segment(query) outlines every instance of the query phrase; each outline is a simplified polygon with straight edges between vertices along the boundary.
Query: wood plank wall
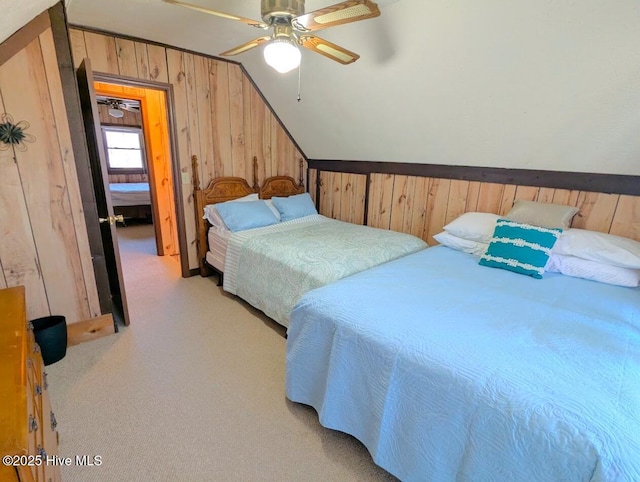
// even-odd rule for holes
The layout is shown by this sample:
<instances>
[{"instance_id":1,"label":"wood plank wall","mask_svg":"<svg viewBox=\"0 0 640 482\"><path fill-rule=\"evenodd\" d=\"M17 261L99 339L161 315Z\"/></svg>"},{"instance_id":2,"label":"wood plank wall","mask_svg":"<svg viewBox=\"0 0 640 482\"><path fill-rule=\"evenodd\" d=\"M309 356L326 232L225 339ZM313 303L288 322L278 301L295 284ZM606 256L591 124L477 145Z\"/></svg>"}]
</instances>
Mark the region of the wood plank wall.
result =
<instances>
[{"instance_id":1,"label":"wood plank wall","mask_svg":"<svg viewBox=\"0 0 640 482\"><path fill-rule=\"evenodd\" d=\"M443 226L464 212L478 211L505 214L511 209L514 201L519 199L570 205L578 207L580 211L573 220L572 227L609 233L631 238L640 241L640 196L626 195L474 181L403 175L370 173L368 203L365 207L367 175L339 172L320 171L319 202L319 213L336 219L414 234L432 244L437 244L432 236L442 231ZM310 169L309 176L310 191L315 202L316 193L313 187L318 175L317 169Z\"/></svg>"},{"instance_id":2,"label":"wood plank wall","mask_svg":"<svg viewBox=\"0 0 640 482\"><path fill-rule=\"evenodd\" d=\"M172 84L177 137L178 160L181 172L188 174L188 183L183 181L182 192L190 268L197 268L196 233L191 165L191 156L195 154L199 160L199 173L202 185L215 176L238 176L246 178L252 184L252 158L257 155L259 165L258 174L260 184L265 178L276 175L289 175L298 179L298 160L303 156L244 72L240 65L180 50L106 34L70 28L70 37L74 61L76 68L84 57L89 57L96 72Z\"/></svg>"},{"instance_id":3,"label":"wood plank wall","mask_svg":"<svg viewBox=\"0 0 640 482\"><path fill-rule=\"evenodd\" d=\"M101 315L78 182L54 41L51 28L46 29L29 37L29 42L0 64L0 112L12 115L15 122L25 120L31 125L25 132L35 136L35 142L26 144L26 151L11 148L0 151L0 287L26 285L27 315L31 319L52 314L66 316L68 324ZM33 22L24 27L23 32L33 27Z\"/></svg>"}]
</instances>

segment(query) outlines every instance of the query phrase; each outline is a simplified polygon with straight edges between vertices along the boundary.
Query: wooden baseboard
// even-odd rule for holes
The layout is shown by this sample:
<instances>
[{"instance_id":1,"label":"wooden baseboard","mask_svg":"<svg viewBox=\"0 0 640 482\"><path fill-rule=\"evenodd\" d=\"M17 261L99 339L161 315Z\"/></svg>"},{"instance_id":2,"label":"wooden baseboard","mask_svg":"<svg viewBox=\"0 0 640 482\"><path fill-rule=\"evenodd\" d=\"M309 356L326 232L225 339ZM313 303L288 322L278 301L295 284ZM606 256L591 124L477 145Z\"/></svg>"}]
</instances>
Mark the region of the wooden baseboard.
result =
<instances>
[{"instance_id":1,"label":"wooden baseboard","mask_svg":"<svg viewBox=\"0 0 640 482\"><path fill-rule=\"evenodd\" d=\"M71 346L90 341L115 333L115 328L112 314L107 314L95 318L67 325L67 345Z\"/></svg>"}]
</instances>

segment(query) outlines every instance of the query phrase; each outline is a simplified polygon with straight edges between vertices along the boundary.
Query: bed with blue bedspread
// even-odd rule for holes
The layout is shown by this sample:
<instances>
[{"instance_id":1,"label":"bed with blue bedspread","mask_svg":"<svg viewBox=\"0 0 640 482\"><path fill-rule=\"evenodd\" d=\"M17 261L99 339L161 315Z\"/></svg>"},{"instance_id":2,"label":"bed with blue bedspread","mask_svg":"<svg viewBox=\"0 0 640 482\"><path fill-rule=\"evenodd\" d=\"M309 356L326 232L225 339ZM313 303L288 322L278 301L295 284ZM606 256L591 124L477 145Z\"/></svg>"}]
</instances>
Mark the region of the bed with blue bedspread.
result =
<instances>
[{"instance_id":1,"label":"bed with blue bedspread","mask_svg":"<svg viewBox=\"0 0 640 482\"><path fill-rule=\"evenodd\" d=\"M288 399L315 407L324 426L351 434L364 443L376 463L405 481L640 481L640 288L624 288L548 273L541 280L479 265L476 257L439 245L354 275L306 293L293 309L287 340L286 389Z\"/></svg>"}]
</instances>

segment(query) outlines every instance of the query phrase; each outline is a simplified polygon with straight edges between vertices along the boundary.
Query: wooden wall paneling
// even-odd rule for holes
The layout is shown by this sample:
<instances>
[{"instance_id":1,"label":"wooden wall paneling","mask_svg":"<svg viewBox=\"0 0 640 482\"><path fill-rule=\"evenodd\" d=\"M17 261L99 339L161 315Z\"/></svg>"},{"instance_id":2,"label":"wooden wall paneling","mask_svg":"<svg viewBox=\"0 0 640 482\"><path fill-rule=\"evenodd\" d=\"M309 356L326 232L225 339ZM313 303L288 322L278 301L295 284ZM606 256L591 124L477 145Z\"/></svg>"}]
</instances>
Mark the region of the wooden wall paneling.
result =
<instances>
[{"instance_id":1,"label":"wooden wall paneling","mask_svg":"<svg viewBox=\"0 0 640 482\"><path fill-rule=\"evenodd\" d=\"M116 46L114 37L90 32L84 32L87 57L91 58L92 69L96 72L108 73L118 75L119 70Z\"/></svg>"},{"instance_id":2,"label":"wooden wall paneling","mask_svg":"<svg viewBox=\"0 0 640 482\"><path fill-rule=\"evenodd\" d=\"M138 73L138 69L137 62L135 44L133 41L115 37L119 74L121 75L131 77L137 77Z\"/></svg>"},{"instance_id":3,"label":"wooden wall paneling","mask_svg":"<svg viewBox=\"0 0 640 482\"><path fill-rule=\"evenodd\" d=\"M421 237L430 245L437 244L433 238L433 234L438 234L446 223L447 215L447 209L451 180L447 179L434 178L430 183L427 203L425 229Z\"/></svg>"},{"instance_id":4,"label":"wooden wall paneling","mask_svg":"<svg viewBox=\"0 0 640 482\"><path fill-rule=\"evenodd\" d=\"M270 176L274 176L278 175L278 159L279 155L278 148L278 143L279 125L272 112L268 111L267 114L269 118L269 124L270 128L268 140L268 146L269 156L267 161L266 159L266 164L267 174Z\"/></svg>"},{"instance_id":5,"label":"wooden wall paneling","mask_svg":"<svg viewBox=\"0 0 640 482\"><path fill-rule=\"evenodd\" d=\"M245 117L243 73L240 66L232 64L228 66L228 95L229 109L230 147L230 154L229 158L225 160L225 171L234 176L243 177L247 171L246 166L245 139L244 135L245 131ZM246 109L250 111L250 107Z\"/></svg>"},{"instance_id":6,"label":"wooden wall paneling","mask_svg":"<svg viewBox=\"0 0 640 482\"><path fill-rule=\"evenodd\" d=\"M251 184L253 181L253 159L254 155L252 125L252 104L251 102L253 86L247 76L242 75L243 89L243 123L244 129L242 134L244 145L244 164L245 172L239 175L245 178Z\"/></svg>"},{"instance_id":7,"label":"wooden wall paneling","mask_svg":"<svg viewBox=\"0 0 640 482\"><path fill-rule=\"evenodd\" d=\"M252 154L256 156L258 160L258 181L260 185L266 179L267 175L266 165L270 160L269 144L270 128L270 118L268 115L266 107L258 91L254 87L251 91L251 138Z\"/></svg>"},{"instance_id":8,"label":"wooden wall paneling","mask_svg":"<svg viewBox=\"0 0 640 482\"><path fill-rule=\"evenodd\" d=\"M479 199L481 183L478 181L470 181L469 184L467 196L466 212L478 212L478 207L477 209Z\"/></svg>"},{"instance_id":9,"label":"wooden wall paneling","mask_svg":"<svg viewBox=\"0 0 640 482\"><path fill-rule=\"evenodd\" d=\"M333 189L333 177L331 172L325 171L320 171L320 194L319 213L323 215L328 217L332 217L331 213L333 201L332 193Z\"/></svg>"},{"instance_id":10,"label":"wooden wall paneling","mask_svg":"<svg viewBox=\"0 0 640 482\"><path fill-rule=\"evenodd\" d=\"M340 175L340 214L338 219L351 223L360 224L364 224L364 195L366 176L359 174L341 173L336 173L336 178Z\"/></svg>"},{"instance_id":11,"label":"wooden wall paneling","mask_svg":"<svg viewBox=\"0 0 640 482\"><path fill-rule=\"evenodd\" d=\"M318 171L315 169L310 169L309 172L308 191L315 205L318 206L317 201L317 189L316 191L317 175Z\"/></svg>"},{"instance_id":12,"label":"wooden wall paneling","mask_svg":"<svg viewBox=\"0 0 640 482\"><path fill-rule=\"evenodd\" d=\"M173 85L173 92L175 104L175 118L177 138L176 140L178 160L182 175L187 174L188 178L187 183L182 179L177 179L173 182L182 182L182 199L185 212L185 228L187 236L187 246L189 259L197 260L196 217L193 195L193 178L191 170L191 133L188 107L189 103L189 93L188 76L186 75L185 54L177 50L167 49L167 61L169 80Z\"/></svg>"},{"instance_id":13,"label":"wooden wall paneling","mask_svg":"<svg viewBox=\"0 0 640 482\"><path fill-rule=\"evenodd\" d=\"M538 193L538 197L537 195L536 201L546 203L552 203L554 198L555 190L554 188L544 188L540 187Z\"/></svg>"},{"instance_id":14,"label":"wooden wall paneling","mask_svg":"<svg viewBox=\"0 0 640 482\"><path fill-rule=\"evenodd\" d=\"M215 171L216 176L228 176L232 175L232 149L231 142L232 138L230 122L230 103L229 72L227 63L214 60L209 60L210 66L210 73L209 77L213 115L213 140Z\"/></svg>"},{"instance_id":15,"label":"wooden wall paneling","mask_svg":"<svg viewBox=\"0 0 640 482\"><path fill-rule=\"evenodd\" d=\"M289 141L286 133L278 121L272 122L275 129L275 159L275 163L272 163L273 169L275 169L275 175L287 175L297 177L298 169L291 169L292 159L294 155L291 143Z\"/></svg>"},{"instance_id":16,"label":"wooden wall paneling","mask_svg":"<svg viewBox=\"0 0 640 482\"><path fill-rule=\"evenodd\" d=\"M148 182L148 178L146 174L109 174L108 177L109 183L135 183Z\"/></svg>"},{"instance_id":17,"label":"wooden wall paneling","mask_svg":"<svg viewBox=\"0 0 640 482\"><path fill-rule=\"evenodd\" d=\"M502 201L502 197L504 189L504 185L495 183L481 183L476 209L478 212L499 213Z\"/></svg>"},{"instance_id":18,"label":"wooden wall paneling","mask_svg":"<svg viewBox=\"0 0 640 482\"><path fill-rule=\"evenodd\" d=\"M404 218L406 209L407 193L407 186L408 176L402 175L394 175L393 190L393 200L391 206L389 229L396 231L402 231L404 223Z\"/></svg>"},{"instance_id":19,"label":"wooden wall paneling","mask_svg":"<svg viewBox=\"0 0 640 482\"><path fill-rule=\"evenodd\" d=\"M367 176L365 175L352 174L351 182L352 186L352 222L358 224L365 224L365 202L367 182Z\"/></svg>"},{"instance_id":20,"label":"wooden wall paneling","mask_svg":"<svg viewBox=\"0 0 640 482\"><path fill-rule=\"evenodd\" d=\"M331 186L331 190L328 192L328 196L331 200L331 207L329 212L329 216L334 219L342 220L341 217L342 190L342 173L336 172L328 172L327 175L331 180L329 184Z\"/></svg>"},{"instance_id":21,"label":"wooden wall paneling","mask_svg":"<svg viewBox=\"0 0 640 482\"><path fill-rule=\"evenodd\" d=\"M179 253L175 213L173 208L175 204L171 166L170 147L166 142L168 134L166 114L165 93L160 91L148 90L144 104L145 118L145 138L147 138L150 180L155 197L158 216L154 220L161 231L162 246L163 250L159 255L175 255Z\"/></svg>"},{"instance_id":22,"label":"wooden wall paneling","mask_svg":"<svg viewBox=\"0 0 640 482\"><path fill-rule=\"evenodd\" d=\"M412 228L413 218L413 209L420 209L420 207L416 205L415 191L417 179L417 177L413 176L408 176L407 179L406 188L405 211L403 217L403 223L401 227L400 231L406 233L410 233Z\"/></svg>"},{"instance_id":23,"label":"wooden wall paneling","mask_svg":"<svg viewBox=\"0 0 640 482\"><path fill-rule=\"evenodd\" d=\"M49 29L40 36L40 40L49 92L52 104L54 117L63 166L66 184L66 190L69 197L70 214L74 227L79 258L81 264L90 318L101 315L100 306L88 237L81 199L70 131L67 127L68 123L62 85L60 76L52 31Z\"/></svg>"},{"instance_id":24,"label":"wooden wall paneling","mask_svg":"<svg viewBox=\"0 0 640 482\"><path fill-rule=\"evenodd\" d=\"M427 204L429 193L431 179L424 177L416 177L416 183L415 181L413 208L411 215L411 226L408 232L418 237L422 237L425 231Z\"/></svg>"},{"instance_id":25,"label":"wooden wall paneling","mask_svg":"<svg viewBox=\"0 0 640 482\"><path fill-rule=\"evenodd\" d=\"M508 213L512 209L516 193L517 185L509 184L505 185L502 193L502 197L499 210L496 214L504 215Z\"/></svg>"},{"instance_id":26,"label":"wooden wall paneling","mask_svg":"<svg viewBox=\"0 0 640 482\"><path fill-rule=\"evenodd\" d=\"M616 235L626 237L640 241L640 197L625 195L620 195L615 215L611 226L610 233Z\"/></svg>"},{"instance_id":27,"label":"wooden wall paneling","mask_svg":"<svg viewBox=\"0 0 640 482\"><path fill-rule=\"evenodd\" d=\"M370 188L370 197L368 210L369 216L369 226L388 229L390 225L393 196L394 176L390 174L374 174L371 175Z\"/></svg>"},{"instance_id":28,"label":"wooden wall paneling","mask_svg":"<svg viewBox=\"0 0 640 482\"><path fill-rule=\"evenodd\" d=\"M450 222L465 212L467 201L467 197L469 181L455 180L451 180L449 189L449 193L446 211L445 224ZM483 195L481 188L479 200L479 205Z\"/></svg>"},{"instance_id":29,"label":"wooden wall paneling","mask_svg":"<svg viewBox=\"0 0 640 482\"><path fill-rule=\"evenodd\" d=\"M37 251L37 258L47 291L51 313L65 315L70 322L90 317L86 291L73 221L70 215L71 209L49 90L46 81L46 74L40 42L37 38L23 50L2 66L0 78L6 110L19 119L27 119L31 124L28 132L36 137L36 142L29 144L26 152L16 152L16 158Z\"/></svg>"},{"instance_id":30,"label":"wooden wall paneling","mask_svg":"<svg viewBox=\"0 0 640 482\"><path fill-rule=\"evenodd\" d=\"M84 32L80 30L74 29L69 29L69 36L74 66L75 69L77 69L84 58L88 57L85 41Z\"/></svg>"},{"instance_id":31,"label":"wooden wall paneling","mask_svg":"<svg viewBox=\"0 0 640 482\"><path fill-rule=\"evenodd\" d=\"M618 201L620 196L616 194L610 194L586 192L581 192L578 197L577 207L579 211L573 219L572 227L605 232L609 232L612 224Z\"/></svg>"},{"instance_id":32,"label":"wooden wall paneling","mask_svg":"<svg viewBox=\"0 0 640 482\"><path fill-rule=\"evenodd\" d=\"M208 59L200 56L194 56L194 67L196 94L197 114L197 124L199 133L200 147L199 165L202 182L205 183L210 179L216 175L214 164L213 123L213 117L210 85L209 80L209 64Z\"/></svg>"},{"instance_id":33,"label":"wooden wall paneling","mask_svg":"<svg viewBox=\"0 0 640 482\"><path fill-rule=\"evenodd\" d=\"M147 44L149 79L158 82L168 83L169 81L166 49L162 46L151 44Z\"/></svg>"},{"instance_id":34,"label":"wooden wall paneling","mask_svg":"<svg viewBox=\"0 0 640 482\"><path fill-rule=\"evenodd\" d=\"M16 161L12 150L0 151L0 218L2 225L0 232L0 267L2 271L2 287L9 287L21 285L26 286L27 300L27 316L31 319L51 315L45 287L38 262L38 255L33 237L30 219ZM3 78L6 73L2 65L0 69L0 108L3 112L7 111L2 98L8 94L4 92Z\"/></svg>"},{"instance_id":35,"label":"wooden wall paneling","mask_svg":"<svg viewBox=\"0 0 640 482\"><path fill-rule=\"evenodd\" d=\"M571 190L559 189L555 189L553 197L551 202L556 204L560 204L572 206L576 206L578 201L579 191Z\"/></svg>"},{"instance_id":36,"label":"wooden wall paneling","mask_svg":"<svg viewBox=\"0 0 640 482\"><path fill-rule=\"evenodd\" d=\"M535 201L537 198L539 188L532 186L524 186L520 185L516 187L516 192L514 200L526 200Z\"/></svg>"},{"instance_id":37,"label":"wooden wall paneling","mask_svg":"<svg viewBox=\"0 0 640 482\"><path fill-rule=\"evenodd\" d=\"M101 125L107 124L110 125L118 125L134 127L142 127L142 117L140 113L126 110L123 110L124 115L120 118L114 118L108 114L109 106L100 104L98 106L98 112Z\"/></svg>"},{"instance_id":38,"label":"wooden wall paneling","mask_svg":"<svg viewBox=\"0 0 640 482\"><path fill-rule=\"evenodd\" d=\"M149 59L148 55L147 44L142 42L134 42L135 46L137 65L137 73L136 77L140 79L146 80L150 80L149 67Z\"/></svg>"}]
</instances>

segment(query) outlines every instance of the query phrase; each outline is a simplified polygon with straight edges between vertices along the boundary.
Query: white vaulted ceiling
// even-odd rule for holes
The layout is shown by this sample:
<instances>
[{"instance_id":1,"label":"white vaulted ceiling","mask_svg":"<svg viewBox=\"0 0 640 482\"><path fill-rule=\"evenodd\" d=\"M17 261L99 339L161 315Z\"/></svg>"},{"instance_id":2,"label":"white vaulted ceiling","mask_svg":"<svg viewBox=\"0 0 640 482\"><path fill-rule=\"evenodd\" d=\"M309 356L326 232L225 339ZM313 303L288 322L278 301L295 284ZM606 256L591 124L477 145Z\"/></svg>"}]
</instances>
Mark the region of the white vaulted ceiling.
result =
<instances>
[{"instance_id":1,"label":"white vaulted ceiling","mask_svg":"<svg viewBox=\"0 0 640 482\"><path fill-rule=\"evenodd\" d=\"M640 175L640 5L637 0L600 1L480 0L380 0L381 17L319 31L318 35L362 55L355 64L343 66L304 49L301 74L301 102L297 102L297 70L282 76L264 64L261 47L232 58L242 63L306 155L316 159L369 160L539 169ZM262 35L260 31L236 22L154 0L73 0L66 2L70 23L134 36L213 55ZM260 0L187 0L204 6L255 19L260 17ZM337 2L330 0L306 0L308 12ZM23 0L9 0L18 6Z\"/></svg>"}]
</instances>

